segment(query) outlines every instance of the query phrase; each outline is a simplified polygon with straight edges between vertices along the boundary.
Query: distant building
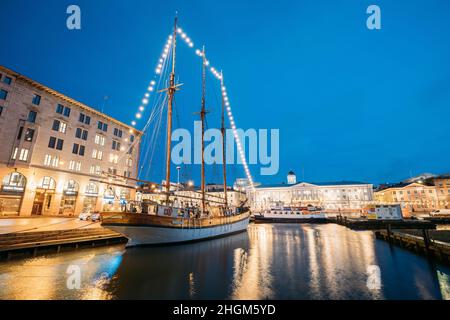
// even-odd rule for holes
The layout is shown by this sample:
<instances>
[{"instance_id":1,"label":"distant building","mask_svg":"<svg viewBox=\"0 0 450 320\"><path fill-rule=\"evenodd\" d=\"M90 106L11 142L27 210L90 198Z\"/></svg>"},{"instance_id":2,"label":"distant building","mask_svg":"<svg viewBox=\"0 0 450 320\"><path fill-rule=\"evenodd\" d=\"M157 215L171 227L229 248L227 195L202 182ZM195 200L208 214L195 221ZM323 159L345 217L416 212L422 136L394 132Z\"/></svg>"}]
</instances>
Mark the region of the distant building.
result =
<instances>
[{"instance_id":1,"label":"distant building","mask_svg":"<svg viewBox=\"0 0 450 320\"><path fill-rule=\"evenodd\" d=\"M191 187L180 186L179 190L173 189L171 199L178 203L181 206L200 206L202 197L201 190L197 187L189 186ZM139 198L143 200L150 200L158 203L162 203L166 197L164 193L162 192L163 188L159 187L155 184L146 184L139 189ZM211 185L207 185L205 199L213 206L220 206L224 204L224 190L222 185ZM228 206L239 206L244 203L246 203L247 197L245 192L228 188L227 194Z\"/></svg>"},{"instance_id":2,"label":"distant building","mask_svg":"<svg viewBox=\"0 0 450 320\"><path fill-rule=\"evenodd\" d=\"M436 188L436 191L440 209L449 209L450 207L450 174L446 174L446 175L435 176L432 180Z\"/></svg>"},{"instance_id":3,"label":"distant building","mask_svg":"<svg viewBox=\"0 0 450 320\"><path fill-rule=\"evenodd\" d=\"M423 173L419 175L418 176L412 177L401 182L402 183L406 183L404 184L416 182L421 183L425 181L426 180L433 178L437 176L436 174L428 173Z\"/></svg>"},{"instance_id":4,"label":"distant building","mask_svg":"<svg viewBox=\"0 0 450 320\"><path fill-rule=\"evenodd\" d=\"M352 212L358 212L368 205L373 203L373 185L359 182L341 182L319 183L309 183L305 182L297 183L289 183L296 180L291 171L288 176L288 184L268 185L261 185L255 188L255 191L251 193L250 202L251 207L255 212L268 209L276 203L281 202L287 205L305 206L310 205L322 207L325 210L331 212L345 211Z\"/></svg>"},{"instance_id":5,"label":"distant building","mask_svg":"<svg viewBox=\"0 0 450 320\"><path fill-rule=\"evenodd\" d=\"M0 66L0 208L0 216L9 215L76 215L87 207L93 210L119 210L123 202L134 198L135 182L131 179L137 176L139 147L139 131L86 105L11 70Z\"/></svg>"},{"instance_id":6,"label":"distant building","mask_svg":"<svg viewBox=\"0 0 450 320\"><path fill-rule=\"evenodd\" d=\"M292 185L297 183L296 176L294 172L292 171L290 171L287 176L287 181L289 185Z\"/></svg>"},{"instance_id":7,"label":"distant building","mask_svg":"<svg viewBox=\"0 0 450 320\"><path fill-rule=\"evenodd\" d=\"M437 191L435 185L427 185L423 183L400 183L375 192L375 198L379 203L396 204L401 204L404 215L407 216L415 212L429 212L439 208L439 204L437 196Z\"/></svg>"}]
</instances>

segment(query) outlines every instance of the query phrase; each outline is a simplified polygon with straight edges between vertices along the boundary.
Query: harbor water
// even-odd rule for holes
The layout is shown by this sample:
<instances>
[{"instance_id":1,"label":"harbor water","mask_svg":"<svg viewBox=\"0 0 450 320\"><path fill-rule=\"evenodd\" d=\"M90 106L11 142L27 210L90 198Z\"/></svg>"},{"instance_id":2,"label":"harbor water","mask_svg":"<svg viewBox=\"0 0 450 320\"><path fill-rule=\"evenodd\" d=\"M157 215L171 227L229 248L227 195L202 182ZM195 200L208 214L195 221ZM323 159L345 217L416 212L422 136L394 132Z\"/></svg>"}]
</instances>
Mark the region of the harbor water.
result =
<instances>
[{"instance_id":1,"label":"harbor water","mask_svg":"<svg viewBox=\"0 0 450 320\"><path fill-rule=\"evenodd\" d=\"M125 249L124 245L87 249L18 260L0 261L0 299L450 299L450 268L411 252L376 239L372 231L353 231L335 224L251 224L247 232L213 240L182 245Z\"/></svg>"}]
</instances>

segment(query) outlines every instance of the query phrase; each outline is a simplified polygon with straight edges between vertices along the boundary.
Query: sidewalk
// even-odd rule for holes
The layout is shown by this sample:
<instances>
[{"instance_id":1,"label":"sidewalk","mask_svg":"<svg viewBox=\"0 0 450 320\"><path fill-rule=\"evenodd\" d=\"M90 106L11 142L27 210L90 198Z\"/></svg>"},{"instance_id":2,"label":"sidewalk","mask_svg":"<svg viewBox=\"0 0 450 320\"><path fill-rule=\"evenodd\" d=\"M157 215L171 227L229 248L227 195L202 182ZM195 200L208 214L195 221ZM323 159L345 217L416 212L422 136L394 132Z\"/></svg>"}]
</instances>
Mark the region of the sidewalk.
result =
<instances>
[{"instance_id":1,"label":"sidewalk","mask_svg":"<svg viewBox=\"0 0 450 320\"><path fill-rule=\"evenodd\" d=\"M0 234L3 234L17 232L34 232L45 231L64 230L80 228L99 228L101 223L94 223L90 221L82 221L74 217L69 218L65 217L43 217L24 217L2 218L0 220Z\"/></svg>"}]
</instances>

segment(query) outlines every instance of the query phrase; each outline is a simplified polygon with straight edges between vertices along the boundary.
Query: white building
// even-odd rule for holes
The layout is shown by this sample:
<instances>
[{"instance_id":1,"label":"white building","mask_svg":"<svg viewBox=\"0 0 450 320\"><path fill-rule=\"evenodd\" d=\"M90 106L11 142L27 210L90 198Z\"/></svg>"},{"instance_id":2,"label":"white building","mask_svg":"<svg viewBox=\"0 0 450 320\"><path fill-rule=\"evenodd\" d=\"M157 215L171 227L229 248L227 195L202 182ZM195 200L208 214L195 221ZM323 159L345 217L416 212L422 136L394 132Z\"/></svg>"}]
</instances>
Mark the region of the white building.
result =
<instances>
[{"instance_id":1,"label":"white building","mask_svg":"<svg viewBox=\"0 0 450 320\"><path fill-rule=\"evenodd\" d=\"M268 209L276 203L281 202L286 205L305 206L311 205L322 207L325 211L334 212L342 211L353 212L358 212L365 207L374 203L373 194L373 184L353 182L308 183L306 182L295 183L296 179L295 174L291 171L288 175L288 183L276 185L262 185L255 188L250 197L250 205L252 210L256 212Z\"/></svg>"}]
</instances>

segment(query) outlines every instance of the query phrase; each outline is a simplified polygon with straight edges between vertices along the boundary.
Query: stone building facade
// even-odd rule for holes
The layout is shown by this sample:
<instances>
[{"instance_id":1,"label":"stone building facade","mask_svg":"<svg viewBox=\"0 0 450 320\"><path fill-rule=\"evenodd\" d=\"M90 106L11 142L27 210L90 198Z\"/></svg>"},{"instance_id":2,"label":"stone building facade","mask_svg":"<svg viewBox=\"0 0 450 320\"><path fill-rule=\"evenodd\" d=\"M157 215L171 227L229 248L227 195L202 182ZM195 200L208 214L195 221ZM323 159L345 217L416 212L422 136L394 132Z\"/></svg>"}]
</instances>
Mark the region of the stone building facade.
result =
<instances>
[{"instance_id":1,"label":"stone building facade","mask_svg":"<svg viewBox=\"0 0 450 320\"><path fill-rule=\"evenodd\" d=\"M11 215L27 216L32 215L76 215L84 209L99 211L117 210L127 201L134 197L136 183L132 179L137 177L140 132L125 124L16 72L0 66L0 216Z\"/></svg>"},{"instance_id":2,"label":"stone building facade","mask_svg":"<svg viewBox=\"0 0 450 320\"><path fill-rule=\"evenodd\" d=\"M288 183L279 185L261 185L255 188L255 191L247 193L251 194L250 199L251 208L256 212L268 209L276 203L283 203L284 205L301 206L307 206L309 205L321 207L328 212L359 212L369 205L374 203L373 194L373 184L353 182L308 183L306 182L295 183L296 179L293 172L289 172L288 177Z\"/></svg>"}]
</instances>

